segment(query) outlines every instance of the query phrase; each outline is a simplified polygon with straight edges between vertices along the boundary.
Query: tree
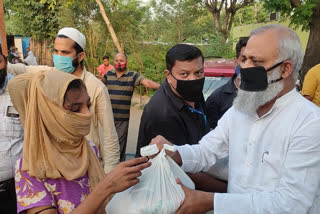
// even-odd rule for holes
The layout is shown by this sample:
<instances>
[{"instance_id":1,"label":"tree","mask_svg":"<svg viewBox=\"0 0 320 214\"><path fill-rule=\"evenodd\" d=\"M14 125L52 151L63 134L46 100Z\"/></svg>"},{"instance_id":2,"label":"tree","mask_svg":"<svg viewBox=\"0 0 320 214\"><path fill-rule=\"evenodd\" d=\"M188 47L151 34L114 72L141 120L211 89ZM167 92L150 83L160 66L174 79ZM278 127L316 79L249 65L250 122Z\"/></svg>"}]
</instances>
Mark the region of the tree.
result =
<instances>
[{"instance_id":1,"label":"tree","mask_svg":"<svg viewBox=\"0 0 320 214\"><path fill-rule=\"evenodd\" d=\"M8 55L8 51L6 37L5 23L4 21L5 17L4 13L3 2L4 1L0 0L0 30L1 44L0 49L3 54Z\"/></svg>"},{"instance_id":2,"label":"tree","mask_svg":"<svg viewBox=\"0 0 320 214\"><path fill-rule=\"evenodd\" d=\"M206 0L205 3L207 8L210 12L212 14L216 29L219 32L223 35L224 41L227 41L228 38L230 33L236 12L240 9L248 5L253 4L254 0L220 0L221 1L215 0ZM225 14L224 21L222 19L222 12L226 13Z\"/></svg>"},{"instance_id":3,"label":"tree","mask_svg":"<svg viewBox=\"0 0 320 214\"><path fill-rule=\"evenodd\" d=\"M301 26L303 30L309 30L310 32L307 45L303 62L302 68L300 72L301 76L303 77L309 69L320 62L320 56L319 52L320 48L320 0L263 0L267 9L272 12L274 11L281 12L281 15L285 17L290 19L291 25L295 28Z\"/></svg>"},{"instance_id":4,"label":"tree","mask_svg":"<svg viewBox=\"0 0 320 214\"><path fill-rule=\"evenodd\" d=\"M96 0L97 4L99 5L100 11L101 14L106 24L111 36L114 43L118 50L118 52L124 52L123 47L121 47L115 32L110 21L109 20L108 16L107 16L103 5L101 1L100 0Z\"/></svg>"},{"instance_id":5,"label":"tree","mask_svg":"<svg viewBox=\"0 0 320 214\"><path fill-rule=\"evenodd\" d=\"M58 21L56 15L59 9L60 5L54 0L28 1L30 0L16 0L14 1L10 1L10 9L6 10L8 13L11 20L19 27L15 28L18 32L12 32L10 33L20 34L28 36L31 36L35 39L41 41L45 39L51 39L55 37L58 29Z\"/></svg>"},{"instance_id":6,"label":"tree","mask_svg":"<svg viewBox=\"0 0 320 214\"><path fill-rule=\"evenodd\" d=\"M264 7L263 3L259 2L255 2L253 5L249 5L240 9L236 14L233 22L233 26L239 26L243 25L260 23L269 21L269 14Z\"/></svg>"}]
</instances>

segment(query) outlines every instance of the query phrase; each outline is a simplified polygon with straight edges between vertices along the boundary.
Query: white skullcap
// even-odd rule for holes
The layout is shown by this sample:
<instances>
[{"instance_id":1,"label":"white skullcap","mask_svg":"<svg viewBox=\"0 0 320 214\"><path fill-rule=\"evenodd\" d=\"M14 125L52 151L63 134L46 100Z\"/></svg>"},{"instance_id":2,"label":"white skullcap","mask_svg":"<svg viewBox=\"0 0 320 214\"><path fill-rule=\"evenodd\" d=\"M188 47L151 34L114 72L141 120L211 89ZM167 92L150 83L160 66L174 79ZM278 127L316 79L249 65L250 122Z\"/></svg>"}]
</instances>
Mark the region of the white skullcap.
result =
<instances>
[{"instance_id":1,"label":"white skullcap","mask_svg":"<svg viewBox=\"0 0 320 214\"><path fill-rule=\"evenodd\" d=\"M59 30L58 35L63 35L68 37L77 43L83 49L85 49L86 42L86 38L85 37L81 32L74 28L68 27L66 27Z\"/></svg>"}]
</instances>

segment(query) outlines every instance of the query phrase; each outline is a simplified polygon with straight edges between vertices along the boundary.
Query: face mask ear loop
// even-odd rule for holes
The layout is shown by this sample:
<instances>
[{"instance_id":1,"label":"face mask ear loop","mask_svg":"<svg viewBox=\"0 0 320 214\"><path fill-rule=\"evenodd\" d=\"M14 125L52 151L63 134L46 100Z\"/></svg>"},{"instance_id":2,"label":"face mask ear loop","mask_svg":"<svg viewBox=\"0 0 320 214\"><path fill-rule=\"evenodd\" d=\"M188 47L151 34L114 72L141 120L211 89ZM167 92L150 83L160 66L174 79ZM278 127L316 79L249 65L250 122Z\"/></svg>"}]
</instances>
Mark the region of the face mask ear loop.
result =
<instances>
[{"instance_id":1,"label":"face mask ear loop","mask_svg":"<svg viewBox=\"0 0 320 214\"><path fill-rule=\"evenodd\" d=\"M283 60L283 61L282 61L278 63L266 70L266 72L268 72L276 68L282 64L283 64L283 62L287 60ZM268 81L268 85L269 84L275 83L282 80L284 78L281 77L275 80L272 80Z\"/></svg>"},{"instance_id":2,"label":"face mask ear loop","mask_svg":"<svg viewBox=\"0 0 320 214\"><path fill-rule=\"evenodd\" d=\"M171 71L170 69L169 71L170 75L177 81L178 81L174 76ZM171 83L169 83L173 89L177 92L178 92L176 88L175 89Z\"/></svg>"},{"instance_id":3,"label":"face mask ear loop","mask_svg":"<svg viewBox=\"0 0 320 214\"><path fill-rule=\"evenodd\" d=\"M280 62L274 65L265 71L267 71L268 72L276 68L282 64L284 63L284 61L287 61L285 60Z\"/></svg>"}]
</instances>

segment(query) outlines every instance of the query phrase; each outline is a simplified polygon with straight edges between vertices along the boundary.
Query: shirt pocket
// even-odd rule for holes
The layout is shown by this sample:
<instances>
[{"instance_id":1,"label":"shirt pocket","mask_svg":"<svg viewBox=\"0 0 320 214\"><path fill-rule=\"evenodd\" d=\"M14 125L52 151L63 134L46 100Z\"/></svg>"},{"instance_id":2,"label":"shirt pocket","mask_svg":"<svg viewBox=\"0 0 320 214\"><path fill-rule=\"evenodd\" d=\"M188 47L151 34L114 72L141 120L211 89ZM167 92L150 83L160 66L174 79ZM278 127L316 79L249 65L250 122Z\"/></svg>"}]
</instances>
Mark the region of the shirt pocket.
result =
<instances>
[{"instance_id":1,"label":"shirt pocket","mask_svg":"<svg viewBox=\"0 0 320 214\"><path fill-rule=\"evenodd\" d=\"M23 135L23 130L20 118L16 117L9 117L5 116L4 121L4 127L2 130L3 133L1 133L2 136L15 139L16 138L21 138Z\"/></svg>"},{"instance_id":2,"label":"shirt pocket","mask_svg":"<svg viewBox=\"0 0 320 214\"><path fill-rule=\"evenodd\" d=\"M263 175L261 178L261 184L264 186L268 186L268 188L272 187L274 188L279 184L281 175L282 163L281 159L280 154L272 154L268 152L264 152L262 156L262 163L261 161Z\"/></svg>"}]
</instances>

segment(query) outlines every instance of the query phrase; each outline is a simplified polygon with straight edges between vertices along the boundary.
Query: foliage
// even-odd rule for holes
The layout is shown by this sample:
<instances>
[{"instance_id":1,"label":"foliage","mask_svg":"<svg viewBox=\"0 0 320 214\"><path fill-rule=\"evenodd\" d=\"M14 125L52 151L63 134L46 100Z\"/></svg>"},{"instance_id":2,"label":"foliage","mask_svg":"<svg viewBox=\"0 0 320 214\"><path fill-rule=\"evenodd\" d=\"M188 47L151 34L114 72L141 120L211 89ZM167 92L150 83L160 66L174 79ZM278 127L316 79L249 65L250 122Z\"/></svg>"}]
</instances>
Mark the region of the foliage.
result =
<instances>
[{"instance_id":1,"label":"foliage","mask_svg":"<svg viewBox=\"0 0 320 214\"><path fill-rule=\"evenodd\" d=\"M319 37L320 31L320 0L288 0L284 1L280 0L263 0L263 1L267 10L280 12L283 18L290 20L290 25L295 28L300 27L304 30L309 30L309 37L307 45L303 62L302 68L300 72L302 78L310 68L319 63L320 59L319 48L320 50L320 41Z\"/></svg>"},{"instance_id":2,"label":"foliage","mask_svg":"<svg viewBox=\"0 0 320 214\"><path fill-rule=\"evenodd\" d=\"M240 0L242 1L234 0L205 0L205 4L209 12L212 14L214 23L215 23L215 27L219 33L223 34L224 41L227 41L228 38L232 27L235 15L240 9L252 4L256 1L254 0Z\"/></svg>"},{"instance_id":3,"label":"foliage","mask_svg":"<svg viewBox=\"0 0 320 214\"><path fill-rule=\"evenodd\" d=\"M289 18L292 27L296 28L301 26L303 30L308 30L310 27L310 22L314 11L312 10L319 4L319 0L302 0L304 1L296 0L262 0L263 3L264 1L264 6L269 12L273 12L275 11L280 12L282 16L286 19ZM296 7L295 2L297 2L297 6Z\"/></svg>"},{"instance_id":4,"label":"foliage","mask_svg":"<svg viewBox=\"0 0 320 214\"><path fill-rule=\"evenodd\" d=\"M234 26L238 26L243 25L260 23L269 21L269 14L266 10L263 3L259 2L256 2L252 5L250 5L240 9L236 14L235 17L233 24Z\"/></svg>"},{"instance_id":5,"label":"foliage","mask_svg":"<svg viewBox=\"0 0 320 214\"><path fill-rule=\"evenodd\" d=\"M165 61L166 52L174 45L182 42L194 44L202 50L205 56L210 56L233 57L231 39L226 45L223 41L223 36L216 31L211 15L206 8L203 0L151 0L149 4L142 4L140 0L102 0L107 15L110 20L120 42L124 46L129 62L129 69L134 71L141 72L142 75L159 83L164 79ZM97 74L95 67L102 63L102 57L108 54L111 58L111 63L113 63L113 56L118 52L112 41L110 34L102 17L98 6L95 0L36 0L30 1L20 0L14 1L6 0L8 5L6 13L8 17L6 21L12 29L22 35L28 35L39 38L54 38L58 30L63 27L74 27L80 30L87 38L85 65L90 72ZM28 19L28 27L22 28L25 22L19 17L18 12L25 8L25 14L35 17L32 7L23 5L18 10L17 5L19 3L27 4L28 1L30 5L36 5L40 8L52 11L53 18L55 25L47 29L41 28L47 35L39 35L35 30L34 21L38 19L41 20L44 18L42 12L37 12L40 16L32 20ZM11 27L20 26L15 29Z\"/></svg>"},{"instance_id":6,"label":"foliage","mask_svg":"<svg viewBox=\"0 0 320 214\"><path fill-rule=\"evenodd\" d=\"M21 34L27 36L31 36L37 40L52 39L56 34L58 27L58 21L56 17L57 12L59 9L59 4L54 0L28 1L30 0L17 0L9 2L4 4L10 7L6 9L7 16L12 23L16 27L10 28L9 26L9 33L16 34ZM11 29L14 32L10 32Z\"/></svg>"}]
</instances>

